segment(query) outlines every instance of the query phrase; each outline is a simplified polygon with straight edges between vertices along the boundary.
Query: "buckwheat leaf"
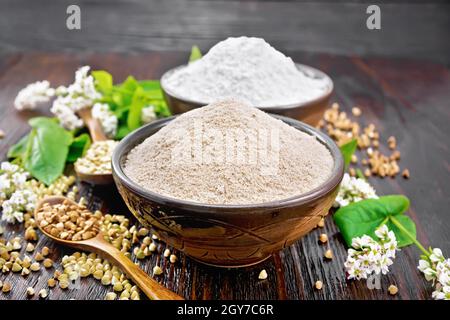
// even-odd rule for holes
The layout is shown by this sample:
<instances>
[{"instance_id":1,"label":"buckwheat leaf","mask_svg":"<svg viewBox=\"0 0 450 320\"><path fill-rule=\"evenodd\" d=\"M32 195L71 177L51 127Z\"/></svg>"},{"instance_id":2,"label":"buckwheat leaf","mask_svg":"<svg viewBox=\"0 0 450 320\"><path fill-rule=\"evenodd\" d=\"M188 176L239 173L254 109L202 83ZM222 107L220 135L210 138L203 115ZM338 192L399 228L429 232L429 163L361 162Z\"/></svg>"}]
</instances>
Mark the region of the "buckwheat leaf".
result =
<instances>
[{"instance_id":1,"label":"buckwheat leaf","mask_svg":"<svg viewBox=\"0 0 450 320\"><path fill-rule=\"evenodd\" d=\"M113 85L113 78L111 74L106 71L102 70L98 70L96 71L92 71L91 73L95 80L96 89L103 93L106 93L110 91Z\"/></svg>"},{"instance_id":2,"label":"buckwheat leaf","mask_svg":"<svg viewBox=\"0 0 450 320\"><path fill-rule=\"evenodd\" d=\"M352 240L355 237L359 237L365 234L375 239L375 230L386 218L385 207L380 203L372 199L367 199L340 208L334 215L334 220L348 246L351 246Z\"/></svg>"},{"instance_id":3,"label":"buckwheat leaf","mask_svg":"<svg viewBox=\"0 0 450 320\"><path fill-rule=\"evenodd\" d=\"M391 217L395 217L397 222L402 224L405 229L413 231L413 236L415 237L415 226L414 231L410 225L415 223L403 214L409 207L409 200L405 197L401 195L391 195L381 197L378 199L368 199L357 202L341 208L334 214L334 219L347 245L350 246L354 237L359 237L363 235L368 235L376 240L375 231L381 224L386 224L395 234L399 242L400 247L411 243L406 241L404 233L397 227L392 227L393 223Z\"/></svg>"},{"instance_id":4,"label":"buckwheat leaf","mask_svg":"<svg viewBox=\"0 0 450 320\"><path fill-rule=\"evenodd\" d=\"M124 82L117 87L122 90L122 91L124 94L127 90L131 96L135 90L139 87L139 82L132 76L128 76Z\"/></svg>"},{"instance_id":5,"label":"buckwheat leaf","mask_svg":"<svg viewBox=\"0 0 450 320\"><path fill-rule=\"evenodd\" d=\"M142 123L141 119L141 115L142 109L145 105L146 103L145 94L144 90L140 87L138 87L135 91L131 102L127 120L128 130L132 131L140 127Z\"/></svg>"},{"instance_id":6,"label":"buckwheat leaf","mask_svg":"<svg viewBox=\"0 0 450 320\"><path fill-rule=\"evenodd\" d=\"M412 239L403 232L397 225L393 223L392 219L390 219L387 224L388 228L395 233L398 244L398 247L404 247L410 245L414 243ZM395 220L402 225L403 228L406 229L409 234L416 240L416 226L413 220L409 217L405 215L401 214L395 216Z\"/></svg>"},{"instance_id":7,"label":"buckwheat leaf","mask_svg":"<svg viewBox=\"0 0 450 320\"><path fill-rule=\"evenodd\" d=\"M351 161L351 158L355 151L357 146L357 140L355 139L353 139L340 147L341 152L344 158L345 168L349 168L348 167Z\"/></svg>"},{"instance_id":8,"label":"buckwheat leaf","mask_svg":"<svg viewBox=\"0 0 450 320\"><path fill-rule=\"evenodd\" d=\"M28 144L29 134L27 134L18 141L20 142L18 142L9 148L7 155L8 158L21 158L25 153L27 145Z\"/></svg>"},{"instance_id":9,"label":"buckwheat leaf","mask_svg":"<svg viewBox=\"0 0 450 320\"><path fill-rule=\"evenodd\" d=\"M68 156L66 161L69 162L74 162L80 157L82 157L89 148L91 144L91 140L89 134L85 133L83 133L78 136L74 138L69 148Z\"/></svg>"},{"instance_id":10,"label":"buckwheat leaf","mask_svg":"<svg viewBox=\"0 0 450 320\"><path fill-rule=\"evenodd\" d=\"M202 54L198 46L194 45L191 50L189 61L190 62L196 61L202 57Z\"/></svg>"},{"instance_id":11,"label":"buckwheat leaf","mask_svg":"<svg viewBox=\"0 0 450 320\"><path fill-rule=\"evenodd\" d=\"M162 99L162 95L160 81L158 80L141 80L143 81L139 81L139 85L146 91L151 91L156 90L154 91L159 91L160 96Z\"/></svg>"},{"instance_id":12,"label":"buckwheat leaf","mask_svg":"<svg viewBox=\"0 0 450 320\"><path fill-rule=\"evenodd\" d=\"M71 134L60 126L54 119L42 117L37 117L29 120L32 130L29 137L26 151L24 156L23 163L24 167L34 177L40 181L48 185L61 175L64 169L69 148L73 138Z\"/></svg>"},{"instance_id":13,"label":"buckwheat leaf","mask_svg":"<svg viewBox=\"0 0 450 320\"><path fill-rule=\"evenodd\" d=\"M130 133L130 130L129 130L127 125L125 124L121 125L119 125L116 135L115 139L121 139L126 136L126 135Z\"/></svg>"}]
</instances>

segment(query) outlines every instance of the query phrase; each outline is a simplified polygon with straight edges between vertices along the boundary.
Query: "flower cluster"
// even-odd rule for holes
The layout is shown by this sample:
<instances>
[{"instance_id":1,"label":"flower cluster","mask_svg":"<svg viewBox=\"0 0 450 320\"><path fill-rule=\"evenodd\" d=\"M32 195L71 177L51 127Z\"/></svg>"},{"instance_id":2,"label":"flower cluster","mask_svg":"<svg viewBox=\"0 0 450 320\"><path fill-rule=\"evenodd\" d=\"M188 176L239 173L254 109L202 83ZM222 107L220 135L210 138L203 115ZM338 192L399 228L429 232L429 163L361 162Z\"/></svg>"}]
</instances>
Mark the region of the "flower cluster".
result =
<instances>
[{"instance_id":1,"label":"flower cluster","mask_svg":"<svg viewBox=\"0 0 450 320\"><path fill-rule=\"evenodd\" d=\"M106 136L110 138L114 138L116 134L118 125L118 119L115 115L110 109L108 104L102 103L95 103L92 109L92 116L99 121Z\"/></svg>"},{"instance_id":2,"label":"flower cluster","mask_svg":"<svg viewBox=\"0 0 450 320\"><path fill-rule=\"evenodd\" d=\"M75 112L87 107L92 106L97 99L101 98L101 94L95 89L94 78L89 73L90 66L84 66L77 70L75 74L75 82L66 88L62 86L56 89L56 93L58 97L54 102L51 111L59 120L61 125L68 130L72 130L83 126L82 120L78 118Z\"/></svg>"},{"instance_id":3,"label":"flower cluster","mask_svg":"<svg viewBox=\"0 0 450 320\"><path fill-rule=\"evenodd\" d=\"M16 221L23 222L23 213L33 211L37 198L36 194L28 188L27 181L29 174L17 165L6 162L2 162L0 166L0 203L2 207L2 220L12 223Z\"/></svg>"},{"instance_id":4,"label":"flower cluster","mask_svg":"<svg viewBox=\"0 0 450 320\"><path fill-rule=\"evenodd\" d=\"M397 247L397 243L395 235L391 230L390 232L385 224L375 231L375 235L378 237L379 241L374 240L370 236L364 235L360 237L353 238L352 243L352 247L348 251L348 256L344 265L348 274L348 279L367 279L372 273L379 274L386 274L389 270L389 266L393 264L393 259L395 258Z\"/></svg>"},{"instance_id":5,"label":"flower cluster","mask_svg":"<svg viewBox=\"0 0 450 320\"><path fill-rule=\"evenodd\" d=\"M28 177L28 173L18 166L9 162L2 162L0 166L0 205L6 200L17 190L22 188L25 184Z\"/></svg>"},{"instance_id":6,"label":"flower cluster","mask_svg":"<svg viewBox=\"0 0 450 320\"><path fill-rule=\"evenodd\" d=\"M155 112L153 104L143 108L141 112L141 119L142 123L146 124L152 122L157 119L157 116Z\"/></svg>"},{"instance_id":7,"label":"flower cluster","mask_svg":"<svg viewBox=\"0 0 450 320\"><path fill-rule=\"evenodd\" d=\"M434 248L429 256L423 256L419 263L418 269L424 274L427 281L432 281L435 286L435 290L432 295L433 298L437 300L450 300L450 259L445 259L442 252L439 248Z\"/></svg>"},{"instance_id":8,"label":"flower cluster","mask_svg":"<svg viewBox=\"0 0 450 320\"><path fill-rule=\"evenodd\" d=\"M65 105L63 99L57 98L54 102L50 111L57 117L59 121L61 126L68 130L72 130L83 127L83 122L75 113L75 112Z\"/></svg>"},{"instance_id":9,"label":"flower cluster","mask_svg":"<svg viewBox=\"0 0 450 320\"><path fill-rule=\"evenodd\" d=\"M2 207L2 220L6 221L9 223L14 223L15 221L22 222L23 220L23 213L30 212L34 211L37 200L37 197L35 193L29 189L19 189L14 192L9 199L3 202Z\"/></svg>"},{"instance_id":10,"label":"flower cluster","mask_svg":"<svg viewBox=\"0 0 450 320\"><path fill-rule=\"evenodd\" d=\"M37 81L39 82L32 83L28 85L23 89L19 92L15 99L14 104L16 109L21 110L31 109L35 109L39 104L49 102L51 98L55 95L55 90L51 88L48 81Z\"/></svg>"},{"instance_id":11,"label":"flower cluster","mask_svg":"<svg viewBox=\"0 0 450 320\"><path fill-rule=\"evenodd\" d=\"M347 173L345 173L342 181L340 187L339 191L334 204L334 207L343 207L355 202L361 201L362 199L378 198L374 189L366 180L358 178L352 177Z\"/></svg>"}]
</instances>

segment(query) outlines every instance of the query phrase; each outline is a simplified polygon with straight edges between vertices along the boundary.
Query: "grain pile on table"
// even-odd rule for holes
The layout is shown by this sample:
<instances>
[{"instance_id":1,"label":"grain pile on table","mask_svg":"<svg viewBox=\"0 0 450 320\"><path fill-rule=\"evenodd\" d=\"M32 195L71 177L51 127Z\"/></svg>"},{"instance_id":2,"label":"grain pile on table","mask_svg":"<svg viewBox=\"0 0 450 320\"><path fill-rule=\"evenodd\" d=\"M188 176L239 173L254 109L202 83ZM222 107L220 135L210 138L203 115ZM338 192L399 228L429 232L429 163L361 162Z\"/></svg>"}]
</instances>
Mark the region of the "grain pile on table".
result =
<instances>
[{"instance_id":1,"label":"grain pile on table","mask_svg":"<svg viewBox=\"0 0 450 320\"><path fill-rule=\"evenodd\" d=\"M380 149L380 134L373 122L364 127L355 119L361 116L362 112L359 107L352 107L352 114L355 120L352 120L346 112L340 110L339 104L333 103L331 107L324 112L323 119L319 122L318 127L322 129L331 137L335 140L338 145L342 145L354 139L357 139L358 148L365 151L367 156L359 161L357 156L353 155L351 163L355 165L359 162L366 167L363 174L367 177L374 175L382 178L387 177L394 177L400 173L400 167L398 163L402 154L397 149L397 144L395 136L391 136L386 140L388 148L392 151L390 155L384 155ZM405 178L409 178L409 169L404 169L401 175ZM350 166L349 171L350 176L356 176L356 169Z\"/></svg>"},{"instance_id":2,"label":"grain pile on table","mask_svg":"<svg viewBox=\"0 0 450 320\"><path fill-rule=\"evenodd\" d=\"M124 169L126 175L143 188L169 197L211 204L255 204L284 199L303 194L317 187L326 181L330 175L334 163L329 150L314 137L292 127L247 104L234 100L225 100L182 114L128 153ZM244 142L239 145L239 139Z\"/></svg>"}]
</instances>

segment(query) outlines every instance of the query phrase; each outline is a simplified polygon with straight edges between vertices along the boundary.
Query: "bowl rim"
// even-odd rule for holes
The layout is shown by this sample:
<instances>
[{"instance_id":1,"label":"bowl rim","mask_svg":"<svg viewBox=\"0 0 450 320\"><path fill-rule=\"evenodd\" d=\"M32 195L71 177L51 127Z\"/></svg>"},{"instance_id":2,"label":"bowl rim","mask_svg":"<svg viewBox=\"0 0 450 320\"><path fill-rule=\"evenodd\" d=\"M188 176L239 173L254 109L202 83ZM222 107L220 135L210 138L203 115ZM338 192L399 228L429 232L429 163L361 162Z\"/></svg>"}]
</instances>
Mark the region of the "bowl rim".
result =
<instances>
[{"instance_id":1,"label":"bowl rim","mask_svg":"<svg viewBox=\"0 0 450 320\"><path fill-rule=\"evenodd\" d=\"M332 170L329 177L321 184L315 188L307 192L289 198L262 203L250 204L210 204L180 199L160 194L143 188L129 178L122 169L122 158L132 149L150 136L145 132L157 130L153 134L176 118L177 116L170 117L158 120L141 127L127 135L115 148L112 157L112 169L114 180L118 179L121 183L134 192L145 198L161 204L171 203L190 211L204 212L228 210L231 211L276 210L281 208L297 206L309 203L328 194L341 183L344 173L344 161L340 149L330 137L309 125L294 119L274 114L268 114L307 134L312 135L329 150L334 162Z\"/></svg>"},{"instance_id":2,"label":"bowl rim","mask_svg":"<svg viewBox=\"0 0 450 320\"><path fill-rule=\"evenodd\" d=\"M324 72L318 69L311 66L299 63L294 62L297 68L303 71L311 72L316 75L325 79L328 83L326 91L320 95L312 99L301 102L286 104L282 105L266 106L258 107L260 106L254 106L257 108L264 111L269 112L273 109L284 110L288 110L288 109L305 107L316 104L331 95L334 89L334 83L330 76ZM171 90L167 88L166 83L169 76L177 70L185 67L189 64L183 64L170 69L165 72L161 77L160 81L161 89L168 95L173 98L188 104L193 105L197 107L205 106L209 104L204 102L198 101L183 97L175 93Z\"/></svg>"}]
</instances>

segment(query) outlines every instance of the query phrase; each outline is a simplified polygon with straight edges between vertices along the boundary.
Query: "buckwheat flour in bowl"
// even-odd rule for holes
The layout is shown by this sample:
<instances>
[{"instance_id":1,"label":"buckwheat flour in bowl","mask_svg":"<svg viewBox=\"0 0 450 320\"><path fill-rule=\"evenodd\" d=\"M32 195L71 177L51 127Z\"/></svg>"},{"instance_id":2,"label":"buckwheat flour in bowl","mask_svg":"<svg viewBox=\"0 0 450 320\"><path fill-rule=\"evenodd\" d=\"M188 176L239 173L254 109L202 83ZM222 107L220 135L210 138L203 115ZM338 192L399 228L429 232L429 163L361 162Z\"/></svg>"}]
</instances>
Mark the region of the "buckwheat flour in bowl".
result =
<instances>
[{"instance_id":1,"label":"buckwheat flour in bowl","mask_svg":"<svg viewBox=\"0 0 450 320\"><path fill-rule=\"evenodd\" d=\"M334 162L329 150L313 136L307 134L245 103L235 100L224 100L190 111L179 116L131 150L127 156L123 170L128 177L143 188L152 192L174 198L208 204L256 204L285 199L308 192L324 183L331 174Z\"/></svg>"},{"instance_id":2,"label":"buckwheat flour in bowl","mask_svg":"<svg viewBox=\"0 0 450 320\"><path fill-rule=\"evenodd\" d=\"M162 83L165 88L178 97L197 102L207 104L220 99L238 97L257 107L282 106L310 101L321 96L329 90L330 80L326 78L316 78L305 70L300 70L291 59L268 44L264 39L249 37L240 37L236 38L229 38L216 44L200 59L190 63L186 66L174 70Z\"/></svg>"}]
</instances>

